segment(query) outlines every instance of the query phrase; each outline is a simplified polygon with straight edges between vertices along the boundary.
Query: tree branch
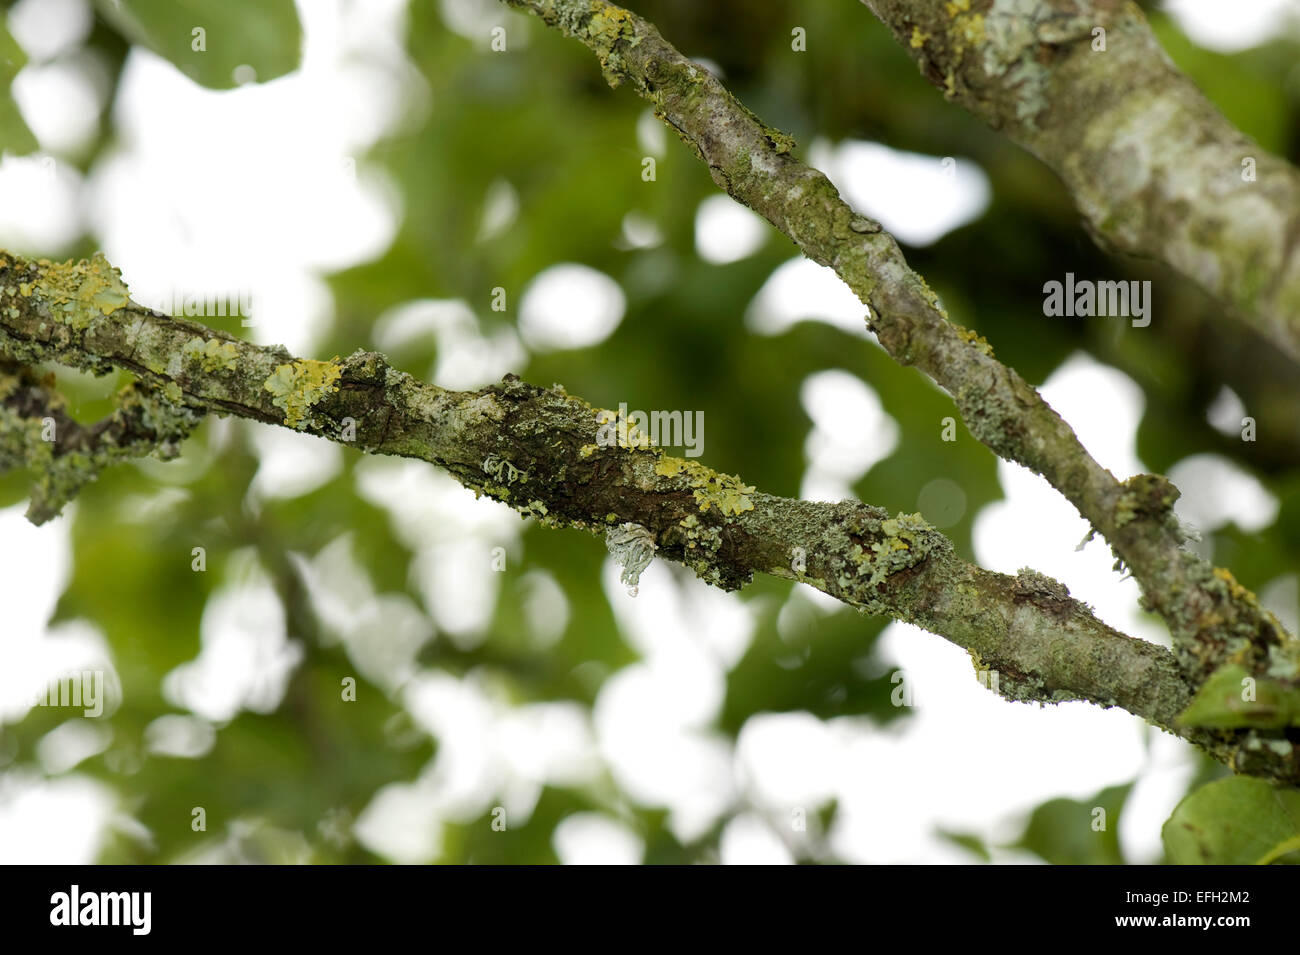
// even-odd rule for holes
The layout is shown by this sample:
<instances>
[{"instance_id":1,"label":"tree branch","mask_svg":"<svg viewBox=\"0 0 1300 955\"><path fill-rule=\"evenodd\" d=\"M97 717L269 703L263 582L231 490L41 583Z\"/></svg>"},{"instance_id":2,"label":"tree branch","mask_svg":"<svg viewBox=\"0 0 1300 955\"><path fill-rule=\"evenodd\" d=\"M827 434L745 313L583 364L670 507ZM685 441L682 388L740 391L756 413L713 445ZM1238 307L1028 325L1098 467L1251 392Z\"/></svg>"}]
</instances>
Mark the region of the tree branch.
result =
<instances>
[{"instance_id":1,"label":"tree branch","mask_svg":"<svg viewBox=\"0 0 1300 955\"><path fill-rule=\"evenodd\" d=\"M448 391L391 368L380 354L364 352L328 361L295 358L280 347L256 346L187 320L156 313L128 300L115 270L100 257L77 265L10 259L0 269L0 297L11 304L0 310L0 348L28 365L48 361L102 373L116 367L133 372L151 410L143 428L213 412L284 426L373 452L416 458L441 466L462 483L552 527L577 527L604 537L628 564L627 541L639 540L643 553L683 563L713 585L736 590L758 573L804 582L865 613L888 615L926 628L969 650L979 670L996 673L996 690L1011 700L1046 702L1080 700L1120 707L1185 738L1240 769L1277 779L1300 780L1300 751L1283 755L1260 747L1261 731L1192 730L1176 723L1194 691L1169 651L1114 631L1056 582L1026 568L1015 577L989 572L959 559L950 541L916 515L895 516L865 504L801 502L761 493L732 477L648 446L633 426L611 427L612 412L602 412L557 387L545 391L509 376L502 384L471 392ZM23 432L0 428L0 461L14 462L33 451ZM171 432L165 425L152 433L162 444ZM37 468L48 465L47 455L32 460Z\"/></svg>"},{"instance_id":2,"label":"tree branch","mask_svg":"<svg viewBox=\"0 0 1300 955\"><path fill-rule=\"evenodd\" d=\"M871 309L870 325L885 350L903 365L915 365L952 396L972 434L999 455L1043 475L1102 534L1142 587L1145 606L1159 613L1169 626L1183 670L1199 680L1231 657L1258 669L1300 675L1300 643L1230 575L1182 548L1187 539L1172 510L1179 491L1163 477L1139 474L1121 483L1089 455L1072 430L1021 376L995 359L990 346L973 333L952 323L926 282L908 266L894 239L877 223L853 211L823 174L792 156L793 140L765 124L734 98L713 74L684 57L645 20L604 0L502 0L531 13L592 49L612 86L628 81L709 167L713 180L734 198L765 217L816 262L831 267Z\"/></svg>"},{"instance_id":3,"label":"tree branch","mask_svg":"<svg viewBox=\"0 0 1300 955\"><path fill-rule=\"evenodd\" d=\"M42 379L28 367L0 359L0 474L13 467L28 466L36 475L27 516L37 525L53 517L105 466L127 458L155 454L165 460L178 456L180 445L200 419L187 408L161 402L152 388L133 381L115 397L116 408L110 415L87 427L68 415L63 397L53 390L53 376Z\"/></svg>"},{"instance_id":4,"label":"tree branch","mask_svg":"<svg viewBox=\"0 0 1300 955\"><path fill-rule=\"evenodd\" d=\"M1062 178L1100 246L1161 261L1192 279L1295 358L1300 360L1300 172L1238 131L1167 58L1136 4L1123 0L862 0L917 61L923 74L945 94L1033 153Z\"/></svg>"}]
</instances>

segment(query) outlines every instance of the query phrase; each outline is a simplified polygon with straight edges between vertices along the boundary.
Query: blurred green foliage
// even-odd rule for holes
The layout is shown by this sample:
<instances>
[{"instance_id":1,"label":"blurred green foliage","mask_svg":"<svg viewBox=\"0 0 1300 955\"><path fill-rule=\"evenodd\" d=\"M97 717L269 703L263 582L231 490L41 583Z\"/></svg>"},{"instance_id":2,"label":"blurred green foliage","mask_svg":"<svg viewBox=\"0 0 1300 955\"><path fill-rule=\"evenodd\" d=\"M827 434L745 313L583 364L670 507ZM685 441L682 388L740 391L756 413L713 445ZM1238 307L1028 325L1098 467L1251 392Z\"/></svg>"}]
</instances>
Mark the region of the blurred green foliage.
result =
<instances>
[{"instance_id":1,"label":"blurred green foliage","mask_svg":"<svg viewBox=\"0 0 1300 955\"><path fill-rule=\"evenodd\" d=\"M26 63L27 59L21 48L14 40L5 26L0 23L0 142L6 150L21 154L33 151L38 147L36 141L26 124L10 92L10 87L14 79Z\"/></svg>"},{"instance_id":2,"label":"blurred green foliage","mask_svg":"<svg viewBox=\"0 0 1300 955\"><path fill-rule=\"evenodd\" d=\"M301 50L301 29L293 0L261 0L245 3L215 3L208 0L96 0L96 10L131 42L145 46L172 62L186 75L202 85L216 89L225 89L256 80L264 82L288 73L299 65Z\"/></svg>"},{"instance_id":3,"label":"blurred green foliage","mask_svg":"<svg viewBox=\"0 0 1300 955\"><path fill-rule=\"evenodd\" d=\"M1061 798L1048 801L1033 811L1022 835L1013 847L1027 849L1052 864L1069 865L1117 865L1125 862L1119 841L1119 817L1132 786L1127 784L1107 788L1086 799L1078 800Z\"/></svg>"}]
</instances>

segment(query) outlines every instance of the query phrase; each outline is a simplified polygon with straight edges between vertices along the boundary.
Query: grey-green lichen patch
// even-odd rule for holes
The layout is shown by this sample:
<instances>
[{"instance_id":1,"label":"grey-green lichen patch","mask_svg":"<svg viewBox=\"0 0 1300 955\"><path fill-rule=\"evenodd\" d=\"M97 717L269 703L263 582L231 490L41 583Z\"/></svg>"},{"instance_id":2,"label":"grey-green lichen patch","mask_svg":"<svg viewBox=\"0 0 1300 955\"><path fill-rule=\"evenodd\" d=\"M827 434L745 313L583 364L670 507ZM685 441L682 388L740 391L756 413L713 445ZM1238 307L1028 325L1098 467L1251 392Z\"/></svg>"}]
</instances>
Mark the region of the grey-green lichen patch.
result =
<instances>
[{"instance_id":1,"label":"grey-green lichen patch","mask_svg":"<svg viewBox=\"0 0 1300 955\"><path fill-rule=\"evenodd\" d=\"M1074 605L1067 586L1031 568L1025 567L1018 570L1013 587L1013 598L1018 601L1025 600L1032 600L1041 607L1056 612L1066 611Z\"/></svg>"},{"instance_id":2,"label":"grey-green lichen patch","mask_svg":"<svg viewBox=\"0 0 1300 955\"><path fill-rule=\"evenodd\" d=\"M942 540L919 513L901 514L881 520L876 531L866 527L867 544L853 543L847 550L843 573L835 581L859 609L871 614L899 613L898 600L881 600L879 589L898 573L916 566L928 558L936 541Z\"/></svg>"},{"instance_id":3,"label":"grey-green lichen patch","mask_svg":"<svg viewBox=\"0 0 1300 955\"><path fill-rule=\"evenodd\" d=\"M605 536L607 548L610 554L621 566L620 580L627 586L630 595L636 596L641 573L647 568L654 558L657 548L654 535L642 525L632 522L626 522L607 530Z\"/></svg>"},{"instance_id":4,"label":"grey-green lichen patch","mask_svg":"<svg viewBox=\"0 0 1300 955\"><path fill-rule=\"evenodd\" d=\"M494 479L498 484L509 485L519 482L527 482L528 474L516 467L509 461L495 454L486 456L481 465L484 472Z\"/></svg>"},{"instance_id":5,"label":"grey-green lichen patch","mask_svg":"<svg viewBox=\"0 0 1300 955\"><path fill-rule=\"evenodd\" d=\"M38 473L48 467L49 460L53 455L54 443L43 439L44 426L40 417L27 417L0 403L0 472L15 468L28 467ZM17 376L5 375L3 384L7 387L8 382L16 381ZM62 401L52 405L50 410L61 409ZM0 402L8 397L0 386Z\"/></svg>"},{"instance_id":6,"label":"grey-green lichen patch","mask_svg":"<svg viewBox=\"0 0 1300 955\"><path fill-rule=\"evenodd\" d=\"M1036 126L1037 117L1049 104L1050 67L1041 62L1036 54L1040 44L1063 45L1090 37L1096 19L1082 14L1069 15L1056 6L1044 4L1037 0L995 0L979 26L978 37L969 25L979 14L966 14L966 39L970 46L980 48L982 68L991 77L1004 77L1008 85L1016 90L1016 118L1032 128Z\"/></svg>"},{"instance_id":7,"label":"grey-green lichen patch","mask_svg":"<svg viewBox=\"0 0 1300 955\"><path fill-rule=\"evenodd\" d=\"M338 390L337 382L341 374L342 369L337 356L329 361L301 359L294 362L280 365L264 383L264 389L273 395L272 403L285 412L284 424L295 428L303 423L312 407L328 395Z\"/></svg>"},{"instance_id":8,"label":"grey-green lichen patch","mask_svg":"<svg viewBox=\"0 0 1300 955\"><path fill-rule=\"evenodd\" d=\"M27 517L37 525L53 518L89 483L96 479L100 470L122 459L150 455L168 460L177 456L182 442L200 420L199 414L160 391L138 382L132 382L115 396L116 407L112 414L92 432L78 430L68 448L69 434L61 434L55 442L39 440L28 445L24 462L35 475ZM9 415L0 415L0 433L13 421ZM29 436L39 435L40 419L29 427ZM64 429L79 427L65 422Z\"/></svg>"},{"instance_id":9,"label":"grey-green lichen patch","mask_svg":"<svg viewBox=\"0 0 1300 955\"><path fill-rule=\"evenodd\" d=\"M982 52L982 61L985 72L992 76L1000 76L1032 51L1037 42L1035 27L1040 18L1052 15L1039 0L994 0L985 17L984 34L985 43Z\"/></svg>"},{"instance_id":10,"label":"grey-green lichen patch","mask_svg":"<svg viewBox=\"0 0 1300 955\"><path fill-rule=\"evenodd\" d=\"M978 650L971 648L968 652L977 677L982 686L1012 702L1045 704L1063 702L1076 698L1071 694L1060 691L1050 691L1040 679L1013 670L1004 663L986 659Z\"/></svg>"},{"instance_id":11,"label":"grey-green lichen patch","mask_svg":"<svg viewBox=\"0 0 1300 955\"><path fill-rule=\"evenodd\" d=\"M196 363L203 372L231 371L237 367L238 351L237 346L232 342L214 338L203 341L195 340L188 341L183 350L184 361Z\"/></svg>"},{"instance_id":12,"label":"grey-green lichen patch","mask_svg":"<svg viewBox=\"0 0 1300 955\"><path fill-rule=\"evenodd\" d=\"M164 460L170 460L179 454L181 443L199 422L202 416L184 403L178 389L170 395L139 382L133 382L125 387L115 399L118 407L115 414L139 422L150 438L151 453Z\"/></svg>"},{"instance_id":13,"label":"grey-green lichen patch","mask_svg":"<svg viewBox=\"0 0 1300 955\"><path fill-rule=\"evenodd\" d=\"M482 422L499 422L505 414L502 403L493 393L486 392L451 402L443 390L426 384L406 373L393 368L372 353L359 353L349 358L349 379L359 375L366 380L381 380L388 402L414 420L443 425L452 433ZM390 441L384 448L390 453L410 453L417 458L424 439L418 436L393 445Z\"/></svg>"},{"instance_id":14,"label":"grey-green lichen patch","mask_svg":"<svg viewBox=\"0 0 1300 955\"><path fill-rule=\"evenodd\" d=\"M77 262L54 263L44 259L37 261L38 271L35 283L20 283L19 294L23 296L34 295L45 303L54 318L79 330L87 327L95 317L111 314L129 303L129 291L121 279L120 271L111 265L101 253L96 252L91 259Z\"/></svg>"},{"instance_id":15,"label":"grey-green lichen patch","mask_svg":"<svg viewBox=\"0 0 1300 955\"><path fill-rule=\"evenodd\" d=\"M606 80L613 87L619 86L627 74L620 45L636 46L641 41L635 30L636 18L629 12L602 0L588 0L584 3L546 5L518 0L509 0L512 4L531 7L567 34L579 38L595 52Z\"/></svg>"},{"instance_id":16,"label":"grey-green lichen patch","mask_svg":"<svg viewBox=\"0 0 1300 955\"><path fill-rule=\"evenodd\" d=\"M522 516L535 518L544 525L557 527L562 525L549 515L549 509L543 500L529 500L526 504L516 505Z\"/></svg>"},{"instance_id":17,"label":"grey-green lichen patch","mask_svg":"<svg viewBox=\"0 0 1300 955\"><path fill-rule=\"evenodd\" d=\"M1196 555L1180 552L1179 557L1184 565L1170 584L1168 616L1180 664L1185 672L1205 682L1210 672L1228 665L1241 665L1250 674L1263 680L1296 681L1300 676L1300 641L1290 634L1275 616L1261 606L1253 592L1241 585L1227 569L1211 566ZM1188 588L1208 599L1192 602L1179 599Z\"/></svg>"},{"instance_id":18,"label":"grey-green lichen patch","mask_svg":"<svg viewBox=\"0 0 1300 955\"><path fill-rule=\"evenodd\" d=\"M1281 739L1270 739L1264 744L1280 757L1287 758L1291 757L1294 751L1294 746L1289 740Z\"/></svg>"},{"instance_id":19,"label":"grey-green lichen patch","mask_svg":"<svg viewBox=\"0 0 1300 955\"><path fill-rule=\"evenodd\" d=\"M1171 482L1159 475L1137 474L1124 481L1124 489L1115 506L1116 526L1123 527L1141 515L1152 517L1163 518L1170 514L1180 492Z\"/></svg>"},{"instance_id":20,"label":"grey-green lichen patch","mask_svg":"<svg viewBox=\"0 0 1300 955\"><path fill-rule=\"evenodd\" d=\"M1266 672L1269 676L1287 680L1300 681L1300 647L1296 646L1300 642L1292 638L1270 646L1267 651Z\"/></svg>"},{"instance_id":21,"label":"grey-green lichen patch","mask_svg":"<svg viewBox=\"0 0 1300 955\"><path fill-rule=\"evenodd\" d=\"M680 528L684 531L686 549L700 549L711 555L716 553L721 545L721 537L717 528L709 525L703 525L695 514L690 514L678 522Z\"/></svg>"},{"instance_id":22,"label":"grey-green lichen patch","mask_svg":"<svg viewBox=\"0 0 1300 955\"><path fill-rule=\"evenodd\" d=\"M679 520L672 539L681 542L684 550L682 559L700 578L708 583L727 589L717 559L722 542L721 535L717 527L702 523L694 513Z\"/></svg>"}]
</instances>

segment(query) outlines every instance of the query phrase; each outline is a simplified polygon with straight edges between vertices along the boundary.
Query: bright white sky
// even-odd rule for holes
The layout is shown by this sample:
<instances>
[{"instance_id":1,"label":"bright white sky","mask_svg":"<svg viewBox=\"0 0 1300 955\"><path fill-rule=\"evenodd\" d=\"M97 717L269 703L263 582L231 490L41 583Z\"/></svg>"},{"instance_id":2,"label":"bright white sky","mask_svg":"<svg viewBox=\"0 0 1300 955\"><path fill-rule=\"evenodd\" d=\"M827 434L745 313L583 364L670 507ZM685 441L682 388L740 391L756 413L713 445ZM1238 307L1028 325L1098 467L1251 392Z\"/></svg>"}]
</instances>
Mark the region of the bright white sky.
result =
<instances>
[{"instance_id":1,"label":"bright white sky","mask_svg":"<svg viewBox=\"0 0 1300 955\"><path fill-rule=\"evenodd\" d=\"M610 560L601 580L625 637L643 659L606 678L593 713L568 703L517 705L490 678L419 671L414 657L427 639L480 642L499 588L492 557L525 560L516 516L421 463L373 458L357 467L357 492L383 508L415 555L410 570L423 602L378 590L344 536L301 563L330 638L344 643L359 673L391 691L442 745L421 776L384 787L356 822L356 838L394 861L422 862L437 854L443 822L471 820L499 805L514 825L527 820L544 784L580 785L608 772L641 804L665 807L681 839L704 833L721 814L743 807L722 836L721 862L789 861L800 839L825 839L847 859L864 862L964 862L971 858L935 835L939 827L1005 843L1030 807L1055 796L1081 797L1141 775L1120 835L1134 860L1157 856L1160 825L1188 780L1188 748L1124 713L1077 704L1042 709L1008 703L979 687L965 653L909 625L891 624L865 667L901 670L914 695L914 717L885 732L856 720L821 721L805 713L759 715L746 724L735 745L714 730L728 671L743 656L755 629L752 607L657 561L630 598ZM84 178L58 157L76 153L106 102L103 78L77 48L89 25L87 0L21 0L8 22L31 59L15 90L45 153L0 161L0 246L55 256L90 230L141 299L199 287L253 297L257 320L249 335L310 354L333 320L326 273L381 254L397 228L402 200L380 171L351 159L435 104L403 55L404 2L317 0L302 6L308 47L302 71L280 81L221 94L201 90L155 56L133 51L113 110L120 145ZM208 752L221 723L241 711L274 709L303 652L254 558L231 555L230 582L204 609L199 656L168 675L163 691L177 709L148 728L150 758L193 758ZM613 279L579 263L556 263L530 281L520 301L518 330L486 336L465 301L410 301L376 318L375 346L389 349L415 336L436 335L440 359L427 376L446 387L469 388L526 369L529 353L602 342L624 318L625 296ZM111 666L111 650L91 621L46 627L69 573L68 520L33 529L18 505L0 512L0 600L7 624L0 646L0 721L21 719L23 692L74 666ZM985 567L1011 573L1027 565L1059 578L1117 628L1158 641L1162 631L1136 612L1136 585L1116 579L1104 544L1073 550L1087 526L1042 480L1006 463L998 471L1007 497L976 516L975 551ZM876 142L815 143L814 156L857 206L912 244L927 244L982 214L990 199L987 177L970 159L900 153ZM50 777L0 772L0 862L88 862L110 826L145 840L110 790L77 773ZM808 377L797 396L810 417L803 496L838 499L896 445L898 424L849 359ZM1079 354L1041 389L1101 461L1121 477L1143 469L1133 450L1143 398L1131 380ZM748 308L745 326L758 335L778 335L800 320L823 321L866 339L863 307L828 269L794 258L776 270ZM1278 505L1254 480L1217 456L1200 455L1177 466L1183 517L1207 531L1233 520L1245 528L1268 525ZM234 427L245 427L261 459L249 502L305 494L339 471L338 448L281 430L223 422L212 431L216 450ZM767 225L723 195L704 200L696 214L696 252L718 265L751 256L770 235ZM577 813L555 831L555 850L566 862L640 862L645 846L615 815ZM123 500L122 514L140 522L165 516L217 451L139 468L170 486ZM38 753L46 774L59 774L109 746L111 730L75 719L49 734ZM557 640L570 611L563 591L544 570L527 574L525 609L538 647ZM479 241L491 241L521 214L513 185L500 180L485 198ZM451 26L478 39L501 19L493 0L442 0ZM782 628L846 610L800 586L781 609ZM1297 583L1293 574L1265 588L1264 599L1295 628ZM617 242L627 249L662 242L656 222L631 213ZM241 149L188 151L178 162L175 143L206 140L212 130L239 130ZM1255 13L1283 6L1262 2L1233 9L1235 43L1263 35ZM662 130L647 113L629 134L650 154L663 150ZM1169 5L1199 41L1198 17L1217 5L1187 1ZM1241 403L1226 391L1210 417L1230 432ZM831 833L816 833L815 809L837 798L841 816ZM918 490L964 502L956 474L949 484ZM893 185L882 198L866 186L885 176ZM806 834L788 825L796 811L809 819ZM1027 861L1019 853L997 850L998 861Z\"/></svg>"}]
</instances>

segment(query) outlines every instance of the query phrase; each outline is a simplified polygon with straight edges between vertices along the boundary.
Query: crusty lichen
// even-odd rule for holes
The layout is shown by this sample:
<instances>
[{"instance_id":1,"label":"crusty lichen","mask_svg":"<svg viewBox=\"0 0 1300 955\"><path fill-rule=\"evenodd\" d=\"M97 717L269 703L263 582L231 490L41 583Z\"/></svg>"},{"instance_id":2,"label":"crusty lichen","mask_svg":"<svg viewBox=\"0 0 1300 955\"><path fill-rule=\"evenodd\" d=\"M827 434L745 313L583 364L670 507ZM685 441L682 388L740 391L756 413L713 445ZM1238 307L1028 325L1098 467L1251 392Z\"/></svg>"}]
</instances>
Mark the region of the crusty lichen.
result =
<instances>
[{"instance_id":1,"label":"crusty lichen","mask_svg":"<svg viewBox=\"0 0 1300 955\"><path fill-rule=\"evenodd\" d=\"M992 357L994 355L992 347L983 337L973 330L960 326L957 330L959 336L965 341L987 356Z\"/></svg>"},{"instance_id":2,"label":"crusty lichen","mask_svg":"<svg viewBox=\"0 0 1300 955\"><path fill-rule=\"evenodd\" d=\"M604 409L594 409L597 426L596 440L594 444L584 445L580 450L580 457L586 458L601 448L610 447L617 447L625 449L641 449L654 446L650 436L640 431L637 425L631 416L624 418L619 411Z\"/></svg>"},{"instance_id":3,"label":"crusty lichen","mask_svg":"<svg viewBox=\"0 0 1300 955\"><path fill-rule=\"evenodd\" d=\"M703 523L696 514L688 514L677 522L669 538L674 542L680 542L683 549L681 560L703 580L713 585L726 587L717 557L722 545L722 537L717 526Z\"/></svg>"},{"instance_id":4,"label":"crusty lichen","mask_svg":"<svg viewBox=\"0 0 1300 955\"><path fill-rule=\"evenodd\" d=\"M611 87L617 87L624 79L625 67L619 47L622 43L634 48L641 40L636 33L634 16L627 11L603 0L587 0L586 9L563 7L551 12L556 22L565 33L581 38L596 54L602 71Z\"/></svg>"},{"instance_id":5,"label":"crusty lichen","mask_svg":"<svg viewBox=\"0 0 1300 955\"><path fill-rule=\"evenodd\" d=\"M1037 128L1037 118L1049 105L1051 73L1049 67L1038 59L1040 45L1062 46L1091 36L1096 14L1086 9L1070 15L1058 7L1045 6L1037 0L994 0L980 29L982 36L971 44L983 47L982 67L989 76L1005 76L1008 84L1016 88L1016 118L1032 129Z\"/></svg>"},{"instance_id":6,"label":"crusty lichen","mask_svg":"<svg viewBox=\"0 0 1300 955\"><path fill-rule=\"evenodd\" d=\"M719 473L697 463L670 456L663 456L656 463L655 470L657 474L665 476L685 475L699 508L703 512L714 506L724 515L738 515L755 507L749 495L755 494L755 487L746 485L738 477Z\"/></svg>"},{"instance_id":7,"label":"crusty lichen","mask_svg":"<svg viewBox=\"0 0 1300 955\"><path fill-rule=\"evenodd\" d=\"M709 525L703 525L695 514L690 514L678 522L679 527L684 531L685 545L688 550L700 549L706 551L710 555L716 554L721 545L721 537L717 528Z\"/></svg>"},{"instance_id":8,"label":"crusty lichen","mask_svg":"<svg viewBox=\"0 0 1300 955\"><path fill-rule=\"evenodd\" d=\"M1180 493L1174 485L1160 475L1136 474L1122 483L1125 489L1116 503L1116 527L1123 527L1141 515L1160 518L1170 513Z\"/></svg>"},{"instance_id":9,"label":"crusty lichen","mask_svg":"<svg viewBox=\"0 0 1300 955\"><path fill-rule=\"evenodd\" d=\"M556 527L563 526L549 515L549 509L543 501L535 499L521 505L516 505L522 516L534 518L544 525Z\"/></svg>"},{"instance_id":10,"label":"crusty lichen","mask_svg":"<svg viewBox=\"0 0 1300 955\"><path fill-rule=\"evenodd\" d=\"M187 343L183 350L185 359L197 363L203 372L232 371L237 367L238 349L234 343L213 338L202 342L196 339Z\"/></svg>"},{"instance_id":11,"label":"crusty lichen","mask_svg":"<svg viewBox=\"0 0 1300 955\"><path fill-rule=\"evenodd\" d=\"M117 461L151 454L166 461L178 455L181 443L199 422L199 413L159 390L138 381L126 385L114 398L115 410L92 429L84 429L72 422L63 422L53 441L44 433L45 416L60 412L66 406L63 397L52 391L38 416L24 417L12 409L0 407L0 449L0 467L25 466L34 475L27 517L37 525L51 519L106 467ZM23 382L29 386L36 381L29 373Z\"/></svg>"},{"instance_id":12,"label":"crusty lichen","mask_svg":"<svg viewBox=\"0 0 1300 955\"><path fill-rule=\"evenodd\" d=\"M850 552L858 577L863 578L866 588L873 589L898 571L914 566L928 554L928 542L933 530L919 513L907 514L901 513L880 523L880 536L866 548L859 544L854 544Z\"/></svg>"},{"instance_id":13,"label":"crusty lichen","mask_svg":"<svg viewBox=\"0 0 1300 955\"><path fill-rule=\"evenodd\" d=\"M54 318L77 329L85 329L96 316L111 314L129 303L129 291L121 279L120 271L111 265L101 253L96 252L90 260L72 261L57 263L42 259L37 262L39 269L34 284L20 283L19 294L25 296L34 294L45 303Z\"/></svg>"},{"instance_id":14,"label":"crusty lichen","mask_svg":"<svg viewBox=\"0 0 1300 955\"><path fill-rule=\"evenodd\" d=\"M1023 567L1018 570L1013 587L1013 593L1017 599L1036 599L1063 604L1071 600L1068 587L1056 580L1028 567Z\"/></svg>"},{"instance_id":15,"label":"crusty lichen","mask_svg":"<svg viewBox=\"0 0 1300 955\"><path fill-rule=\"evenodd\" d=\"M285 412L284 425L296 428L303 423L312 407L328 395L337 391L342 369L337 356L328 361L302 359L278 366L264 384L264 388L273 395L272 403Z\"/></svg>"}]
</instances>

